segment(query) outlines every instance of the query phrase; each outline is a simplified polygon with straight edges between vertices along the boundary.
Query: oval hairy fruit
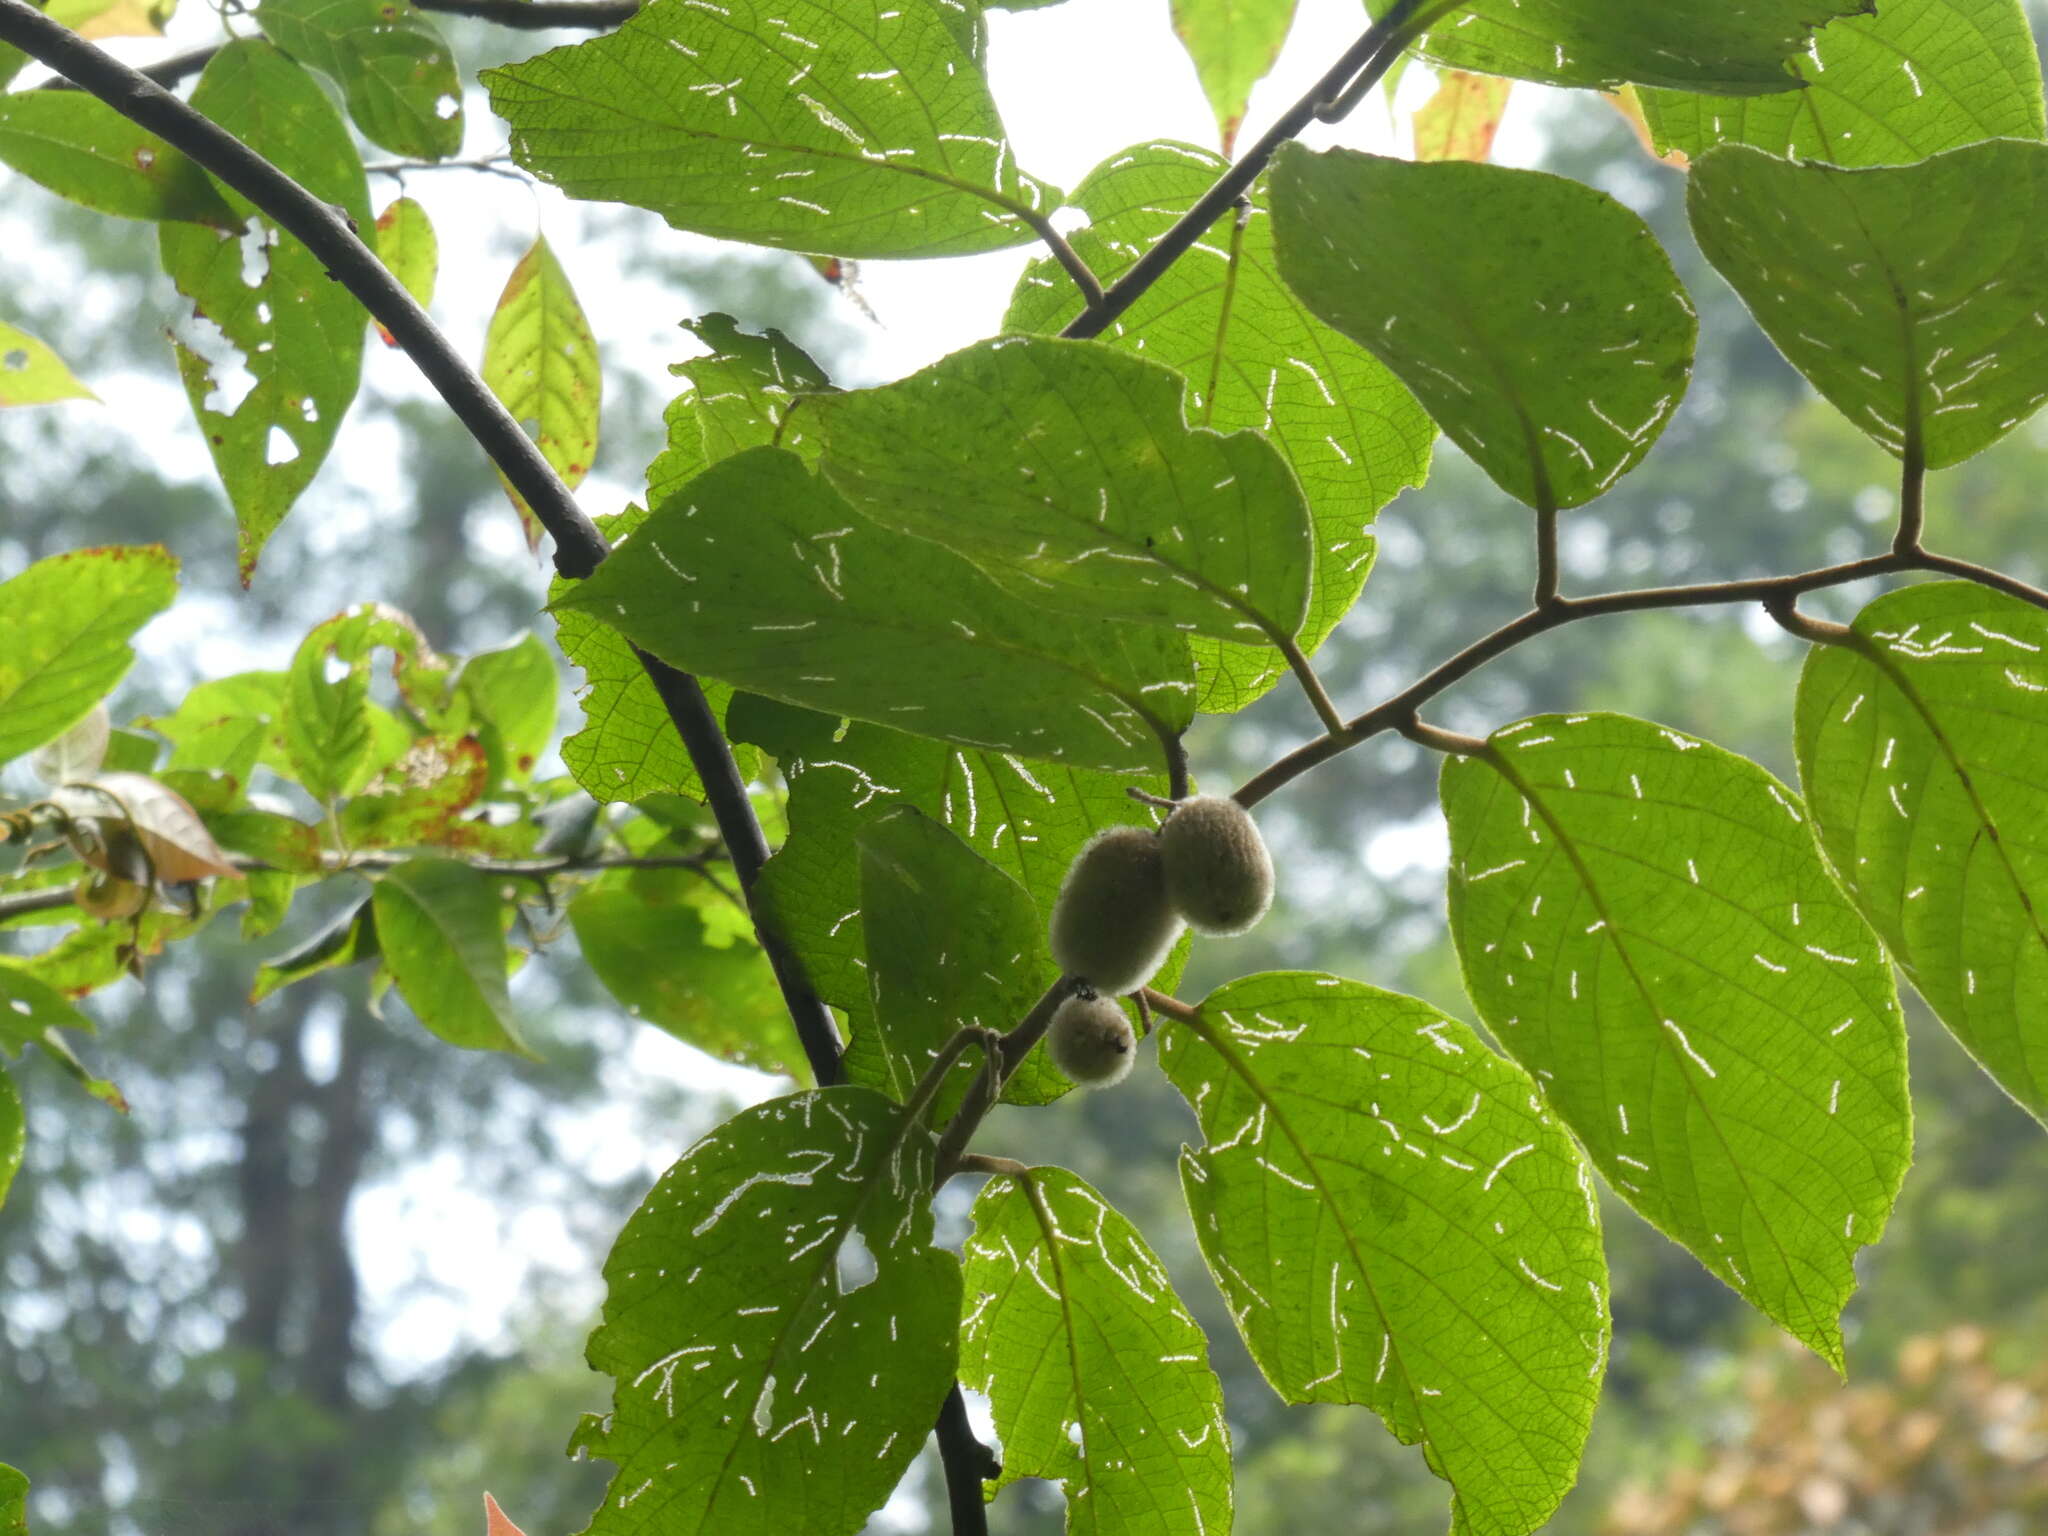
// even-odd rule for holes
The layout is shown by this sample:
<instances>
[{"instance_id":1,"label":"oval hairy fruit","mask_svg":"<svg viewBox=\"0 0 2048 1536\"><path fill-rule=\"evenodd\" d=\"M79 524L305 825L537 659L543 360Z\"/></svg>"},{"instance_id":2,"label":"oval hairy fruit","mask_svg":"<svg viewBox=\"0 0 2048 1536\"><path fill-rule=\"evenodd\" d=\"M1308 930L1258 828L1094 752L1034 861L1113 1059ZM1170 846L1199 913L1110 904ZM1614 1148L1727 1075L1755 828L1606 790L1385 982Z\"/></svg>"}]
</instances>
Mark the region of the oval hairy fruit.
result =
<instances>
[{"instance_id":1,"label":"oval hairy fruit","mask_svg":"<svg viewBox=\"0 0 2048 1536\"><path fill-rule=\"evenodd\" d=\"M1231 798L1200 795L1181 803L1169 816L1158 836L1170 902L1178 915L1199 933L1231 937L1246 932L1266 914L1274 894L1274 868L1262 837L1249 812Z\"/></svg>"},{"instance_id":2,"label":"oval hairy fruit","mask_svg":"<svg viewBox=\"0 0 2048 1536\"><path fill-rule=\"evenodd\" d=\"M1064 1075L1083 1086L1103 1087L1115 1084L1127 1076L1135 1060L1136 1035L1122 1008L1111 998L1100 994L1071 996L1059 1006L1048 1029L1047 1048L1053 1062Z\"/></svg>"},{"instance_id":3,"label":"oval hairy fruit","mask_svg":"<svg viewBox=\"0 0 2048 1536\"><path fill-rule=\"evenodd\" d=\"M1179 933L1180 923L1169 900L1159 837L1149 829L1121 825L1104 830L1083 847L1069 869L1055 903L1049 929L1050 952L1066 974L1084 980L1100 993L1125 994L1145 984L1160 968Z\"/></svg>"}]
</instances>

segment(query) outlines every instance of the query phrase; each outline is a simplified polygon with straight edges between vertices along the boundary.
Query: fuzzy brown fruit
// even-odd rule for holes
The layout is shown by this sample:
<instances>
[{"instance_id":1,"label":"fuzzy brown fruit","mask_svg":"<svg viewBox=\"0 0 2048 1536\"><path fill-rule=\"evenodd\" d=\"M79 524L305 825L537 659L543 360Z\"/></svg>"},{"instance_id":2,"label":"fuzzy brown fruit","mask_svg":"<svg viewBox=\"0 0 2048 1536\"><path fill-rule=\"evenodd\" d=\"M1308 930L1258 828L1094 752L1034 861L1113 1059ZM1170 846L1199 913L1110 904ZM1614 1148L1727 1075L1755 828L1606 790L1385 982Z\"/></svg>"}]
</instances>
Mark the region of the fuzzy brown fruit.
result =
<instances>
[{"instance_id":1,"label":"fuzzy brown fruit","mask_svg":"<svg viewBox=\"0 0 2048 1536\"><path fill-rule=\"evenodd\" d=\"M1158 835L1135 825L1104 830L1082 848L1069 869L1055 903L1049 929L1050 952L1065 974L1085 981L1097 992L1119 996L1147 983L1164 962L1182 926L1168 900L1166 878Z\"/></svg>"},{"instance_id":2,"label":"fuzzy brown fruit","mask_svg":"<svg viewBox=\"0 0 2048 1536\"><path fill-rule=\"evenodd\" d=\"M1201 795L1182 802L1167 819L1158 837L1171 907L1196 931L1213 936L1233 936L1246 932L1265 915L1273 899L1275 878L1271 858L1251 814L1231 798Z\"/></svg>"},{"instance_id":3,"label":"fuzzy brown fruit","mask_svg":"<svg viewBox=\"0 0 2048 1536\"><path fill-rule=\"evenodd\" d=\"M1122 1008L1113 999L1098 994L1069 996L1057 1009L1048 1030L1047 1049L1057 1069L1077 1084L1096 1087L1113 1085L1127 1076L1135 1060L1136 1035Z\"/></svg>"}]
</instances>

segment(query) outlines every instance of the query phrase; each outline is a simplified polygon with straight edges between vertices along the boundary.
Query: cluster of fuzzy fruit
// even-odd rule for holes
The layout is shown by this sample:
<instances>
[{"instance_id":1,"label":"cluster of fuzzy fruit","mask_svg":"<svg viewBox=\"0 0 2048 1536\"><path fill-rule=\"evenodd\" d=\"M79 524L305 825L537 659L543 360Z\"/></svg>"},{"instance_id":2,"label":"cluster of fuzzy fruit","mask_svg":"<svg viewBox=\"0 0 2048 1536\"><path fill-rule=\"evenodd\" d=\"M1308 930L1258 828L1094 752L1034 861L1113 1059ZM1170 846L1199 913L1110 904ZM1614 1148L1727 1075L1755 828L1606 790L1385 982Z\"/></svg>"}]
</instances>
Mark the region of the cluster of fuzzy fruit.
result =
<instances>
[{"instance_id":1,"label":"cluster of fuzzy fruit","mask_svg":"<svg viewBox=\"0 0 2048 1536\"><path fill-rule=\"evenodd\" d=\"M1272 861L1251 815L1233 799L1199 795L1178 803L1158 830L1135 826L1108 828L1083 847L1065 877L1050 920L1050 952L1066 974L1082 986L1061 1004L1049 1026L1047 1044L1055 1065L1075 1082L1101 1086L1119 1081L1130 1071L1136 1040L1129 1018L1115 998L1145 986L1166 960L1184 924L1205 935L1234 936L1250 930L1270 907L1275 883Z\"/></svg>"}]
</instances>

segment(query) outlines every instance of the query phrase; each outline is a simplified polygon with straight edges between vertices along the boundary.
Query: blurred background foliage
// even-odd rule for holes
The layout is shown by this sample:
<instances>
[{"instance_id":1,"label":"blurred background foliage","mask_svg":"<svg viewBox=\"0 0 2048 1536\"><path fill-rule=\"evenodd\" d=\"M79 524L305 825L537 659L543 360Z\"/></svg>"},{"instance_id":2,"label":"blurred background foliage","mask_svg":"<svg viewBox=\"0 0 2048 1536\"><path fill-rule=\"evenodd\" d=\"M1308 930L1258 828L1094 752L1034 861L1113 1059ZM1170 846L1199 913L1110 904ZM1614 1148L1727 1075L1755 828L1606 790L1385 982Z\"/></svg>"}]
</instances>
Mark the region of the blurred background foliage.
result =
<instances>
[{"instance_id":1,"label":"blurred background foliage","mask_svg":"<svg viewBox=\"0 0 2048 1536\"><path fill-rule=\"evenodd\" d=\"M253 965L318 925L312 911L254 950L223 925L95 1001L94 1065L117 1076L134 1108L119 1119L34 1059L29 1155L0 1220L0 1457L31 1472L37 1536L475 1536L487 1487L532 1536L579 1530L605 1479L561 1454L578 1412L605 1406L604 1382L581 1366L605 1247L654 1174L735 1103L776 1091L774 1081L713 1067L618 1014L575 961L567 931L516 988L539 1062L447 1049L400 1017L376 1018L359 978L299 987L248 1007ZM1680 1250L1607 1201L1617 1335L1583 1482L1549 1529L1572 1536L2015 1536L2048 1524L2048 1139L1919 1011L1913 1015L1918 1161L1848 1317L1850 1385L1774 1335ZM233 528L186 418L160 327L173 310L149 229L74 211L17 180L0 182L0 284L14 319L97 376L151 380L162 421L68 407L0 420L0 569L84 544L163 541L185 560L184 593L116 702L132 714L169 706L199 677L280 661L308 625L366 596L409 610L443 650L496 646L535 622L541 575L475 449L389 358L372 370L341 450L272 546L249 594L234 590ZM1652 162L1604 103L1521 88L1539 163L1604 187L1648 216L1673 253L1704 317L1701 360L1686 407L1642 470L1565 526L1567 590L1735 577L1847 559L1878 547L1895 512L1892 462L1812 398L1690 246L1680 174ZM1156 1073L1110 1095L997 1115L985 1145L1075 1167L1145 1231L1210 1335L1238 1447L1240 1533L1442 1530L1445 1490L1363 1410L1284 1409L1243 1354L1181 1215L1175 1154L1194 1122ZM1434 759L1390 737L1318 769L1260 812L1283 871L1281 906L1253 937L1198 949L1184 995L1250 970L1312 966L1412 992L1470 1018L1446 934ZM676 319L717 310L788 332L843 382L865 382L874 322L802 261L682 239L637 214L582 208L551 229L608 350L603 451L585 500L604 512L632 494L658 442ZM1434 713L1448 727L1479 732L1536 709L1618 709L1684 726L1790 776L1794 646L1755 614L1725 611L1613 618L1552 634L1461 684ZM1319 659L1336 698L1360 709L1520 608L1532 572L1526 515L1444 444L1431 481L1382 517L1380 565L1365 599ZM2048 417L1932 484L1930 538L1939 548L2040 581ZM1194 741L1202 778L1231 786L1315 727L1286 690ZM498 179L466 177L507 210L478 240L503 271L531 236L521 194ZM1003 1536L1058 1531L1058 1495L1027 1483L992 1511ZM876 1529L943 1525L936 1470L927 1457ZM538 42L458 25L465 74ZM497 280L448 268L442 292L490 299ZM1847 619L1870 590L1817 597L1812 610ZM968 1197L956 1186L942 1203L942 1230L959 1237Z\"/></svg>"}]
</instances>

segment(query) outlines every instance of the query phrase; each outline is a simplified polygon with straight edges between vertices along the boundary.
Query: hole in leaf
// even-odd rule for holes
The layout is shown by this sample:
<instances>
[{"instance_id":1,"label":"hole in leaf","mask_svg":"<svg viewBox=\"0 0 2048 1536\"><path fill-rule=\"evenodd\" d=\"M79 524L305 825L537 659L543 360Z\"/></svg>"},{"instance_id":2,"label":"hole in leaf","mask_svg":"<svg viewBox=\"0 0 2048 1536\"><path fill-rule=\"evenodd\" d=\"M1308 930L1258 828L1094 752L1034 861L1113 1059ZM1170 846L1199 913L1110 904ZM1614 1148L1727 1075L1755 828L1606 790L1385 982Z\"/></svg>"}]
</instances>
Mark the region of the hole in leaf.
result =
<instances>
[{"instance_id":1,"label":"hole in leaf","mask_svg":"<svg viewBox=\"0 0 2048 1536\"><path fill-rule=\"evenodd\" d=\"M858 1230L848 1233L840 1245L837 1254L837 1289L842 1296L856 1290L876 1280L879 1266Z\"/></svg>"},{"instance_id":2,"label":"hole in leaf","mask_svg":"<svg viewBox=\"0 0 2048 1536\"><path fill-rule=\"evenodd\" d=\"M267 465L276 466L291 462L299 458L299 449L288 433L280 426L272 424L267 438L265 460Z\"/></svg>"}]
</instances>

